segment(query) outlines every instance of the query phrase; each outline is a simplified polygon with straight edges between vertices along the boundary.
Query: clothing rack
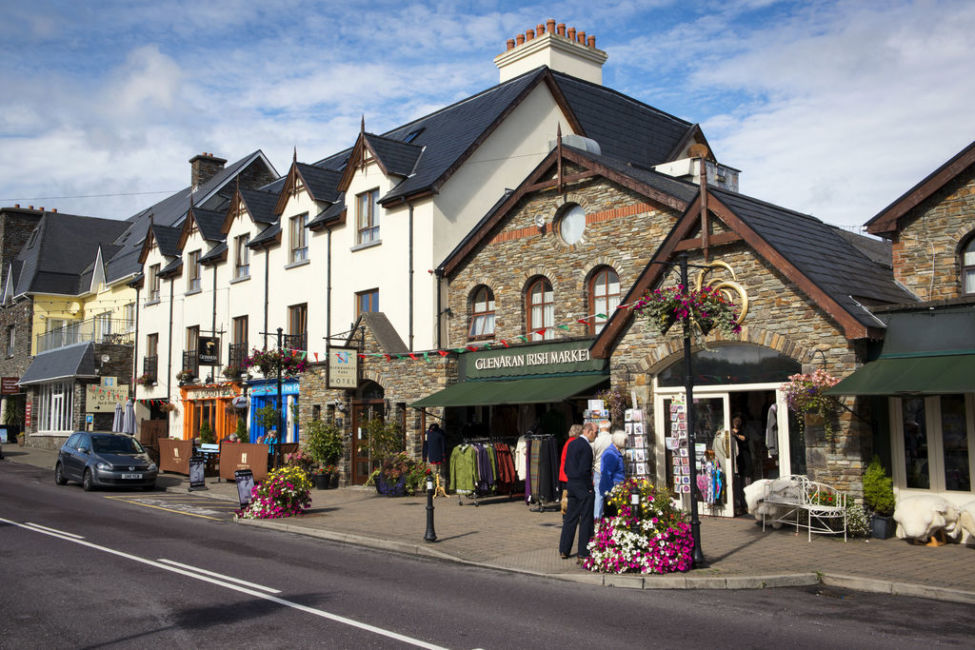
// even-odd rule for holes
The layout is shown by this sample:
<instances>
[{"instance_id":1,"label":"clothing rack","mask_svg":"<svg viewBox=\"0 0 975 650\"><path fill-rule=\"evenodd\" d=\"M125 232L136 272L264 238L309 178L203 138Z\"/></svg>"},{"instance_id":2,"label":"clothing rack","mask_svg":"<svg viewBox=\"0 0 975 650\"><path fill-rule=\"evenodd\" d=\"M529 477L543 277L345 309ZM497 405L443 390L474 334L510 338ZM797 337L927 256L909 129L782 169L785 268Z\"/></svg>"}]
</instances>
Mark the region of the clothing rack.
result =
<instances>
[{"instance_id":1,"label":"clothing rack","mask_svg":"<svg viewBox=\"0 0 975 650\"><path fill-rule=\"evenodd\" d=\"M549 453L550 457L547 461L539 455L545 447L542 443L548 441L555 445L555 436L551 434L539 433L525 434L524 439L533 441L531 448L531 456L540 458L536 466L541 475L536 479L530 475L531 459L528 459L529 475L526 481L526 504L532 512L545 512L560 509L561 505L557 495L558 450L556 449L553 456L551 449ZM544 493L548 487L552 488L552 500L548 501L543 500ZM551 485L547 486L542 485L541 481L544 477L549 474L548 478ZM552 463L548 468L542 469L542 462ZM539 489L537 495L533 489L536 485Z\"/></svg>"},{"instance_id":2,"label":"clothing rack","mask_svg":"<svg viewBox=\"0 0 975 650\"><path fill-rule=\"evenodd\" d=\"M476 446L490 447L490 451L486 450L479 450L475 447L475 454L485 453L489 455L487 459L480 459L487 464L488 478L479 475L473 482L473 490L466 492L457 492L459 506L465 505L465 497L477 507L481 498L487 496L491 491L500 492L504 484L509 486L509 499L513 494L513 488L515 478L510 446L503 437L495 436L466 437L455 449L465 446ZM476 465L476 469L480 471L485 465ZM503 449L499 449L498 445L503 445Z\"/></svg>"}]
</instances>

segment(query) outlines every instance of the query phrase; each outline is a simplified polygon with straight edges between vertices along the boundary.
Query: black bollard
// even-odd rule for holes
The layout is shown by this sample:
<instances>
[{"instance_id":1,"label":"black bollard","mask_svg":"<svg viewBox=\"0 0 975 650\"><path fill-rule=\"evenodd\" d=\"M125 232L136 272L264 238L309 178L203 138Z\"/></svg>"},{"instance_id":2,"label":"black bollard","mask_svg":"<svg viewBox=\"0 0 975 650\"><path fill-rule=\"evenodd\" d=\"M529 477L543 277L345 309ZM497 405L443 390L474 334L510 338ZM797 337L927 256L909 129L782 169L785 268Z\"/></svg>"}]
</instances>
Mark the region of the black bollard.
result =
<instances>
[{"instance_id":1,"label":"black bollard","mask_svg":"<svg viewBox=\"0 0 975 650\"><path fill-rule=\"evenodd\" d=\"M429 474L426 479L427 502L426 511L427 515L426 522L426 531L424 537L425 542L435 542L437 538L434 528L434 514L433 497L434 485L432 477Z\"/></svg>"}]
</instances>

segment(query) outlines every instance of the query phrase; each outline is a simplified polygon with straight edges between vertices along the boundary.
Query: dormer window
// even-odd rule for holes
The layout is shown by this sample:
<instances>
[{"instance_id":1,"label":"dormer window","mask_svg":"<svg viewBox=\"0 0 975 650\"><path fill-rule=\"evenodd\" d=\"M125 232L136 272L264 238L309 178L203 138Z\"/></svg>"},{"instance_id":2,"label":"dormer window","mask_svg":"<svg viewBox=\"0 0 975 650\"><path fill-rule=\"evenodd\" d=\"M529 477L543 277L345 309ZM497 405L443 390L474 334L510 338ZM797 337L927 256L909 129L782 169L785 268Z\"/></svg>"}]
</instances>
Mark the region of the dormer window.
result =
<instances>
[{"instance_id":1,"label":"dormer window","mask_svg":"<svg viewBox=\"0 0 975 650\"><path fill-rule=\"evenodd\" d=\"M160 298L160 280L159 276L160 268L160 264L155 264L150 266L147 285L148 287L148 302L159 302Z\"/></svg>"},{"instance_id":2,"label":"dormer window","mask_svg":"<svg viewBox=\"0 0 975 650\"><path fill-rule=\"evenodd\" d=\"M201 251L197 250L190 253L188 257L187 290L189 293L201 290Z\"/></svg>"},{"instance_id":3,"label":"dormer window","mask_svg":"<svg viewBox=\"0 0 975 650\"><path fill-rule=\"evenodd\" d=\"M356 202L357 245L379 242L379 211L378 200L379 192L378 188L357 195Z\"/></svg>"},{"instance_id":4,"label":"dormer window","mask_svg":"<svg viewBox=\"0 0 975 650\"><path fill-rule=\"evenodd\" d=\"M240 279L249 277L249 250L248 245L250 237L248 233L236 237L234 241L234 279Z\"/></svg>"},{"instance_id":5,"label":"dormer window","mask_svg":"<svg viewBox=\"0 0 975 650\"><path fill-rule=\"evenodd\" d=\"M975 295L975 233L969 239L966 246L963 247L961 253L961 269L962 291L963 295Z\"/></svg>"},{"instance_id":6,"label":"dormer window","mask_svg":"<svg viewBox=\"0 0 975 650\"><path fill-rule=\"evenodd\" d=\"M289 263L293 264L302 262L308 259L308 250L306 236L307 231L305 227L307 223L308 213L290 218L290 248Z\"/></svg>"}]
</instances>

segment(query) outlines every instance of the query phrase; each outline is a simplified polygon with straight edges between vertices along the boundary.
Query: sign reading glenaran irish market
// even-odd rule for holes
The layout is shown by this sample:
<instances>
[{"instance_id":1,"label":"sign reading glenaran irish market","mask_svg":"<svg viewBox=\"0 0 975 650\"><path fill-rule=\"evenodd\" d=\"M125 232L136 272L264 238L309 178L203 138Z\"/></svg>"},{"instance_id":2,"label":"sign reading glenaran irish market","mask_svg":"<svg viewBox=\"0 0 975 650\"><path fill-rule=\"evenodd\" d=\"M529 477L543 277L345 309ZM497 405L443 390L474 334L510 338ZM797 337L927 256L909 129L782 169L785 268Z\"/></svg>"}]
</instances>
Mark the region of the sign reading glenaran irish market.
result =
<instances>
[{"instance_id":1,"label":"sign reading glenaran irish market","mask_svg":"<svg viewBox=\"0 0 975 650\"><path fill-rule=\"evenodd\" d=\"M88 385L86 389L86 405L85 412L89 413L100 412L113 412L115 408L116 404L120 403L124 405L128 396L128 386L107 387L98 385Z\"/></svg>"},{"instance_id":2,"label":"sign reading glenaran irish market","mask_svg":"<svg viewBox=\"0 0 975 650\"><path fill-rule=\"evenodd\" d=\"M593 340L587 340L547 343L492 350L488 350L462 354L459 358L459 376L461 380L478 379L496 377L527 377L539 375L562 375L576 373L589 373L606 371L607 359L593 359L588 351Z\"/></svg>"},{"instance_id":3,"label":"sign reading glenaran irish market","mask_svg":"<svg viewBox=\"0 0 975 650\"><path fill-rule=\"evenodd\" d=\"M358 357L356 348L342 348L329 346L327 351L328 361L328 387L333 388L358 388Z\"/></svg>"}]
</instances>

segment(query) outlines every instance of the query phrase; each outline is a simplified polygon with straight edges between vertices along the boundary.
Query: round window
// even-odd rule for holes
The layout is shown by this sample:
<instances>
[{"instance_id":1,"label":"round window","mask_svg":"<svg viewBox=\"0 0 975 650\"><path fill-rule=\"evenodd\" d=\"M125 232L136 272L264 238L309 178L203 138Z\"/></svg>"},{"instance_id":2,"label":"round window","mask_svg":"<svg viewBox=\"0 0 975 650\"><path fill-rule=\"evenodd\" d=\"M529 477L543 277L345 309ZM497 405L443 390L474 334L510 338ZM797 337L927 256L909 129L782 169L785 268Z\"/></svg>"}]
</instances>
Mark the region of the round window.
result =
<instances>
[{"instance_id":1,"label":"round window","mask_svg":"<svg viewBox=\"0 0 975 650\"><path fill-rule=\"evenodd\" d=\"M564 211L559 221L558 227L560 236L566 244L573 245L579 242L582 238L586 223L586 214L582 207L578 205L573 205Z\"/></svg>"}]
</instances>

